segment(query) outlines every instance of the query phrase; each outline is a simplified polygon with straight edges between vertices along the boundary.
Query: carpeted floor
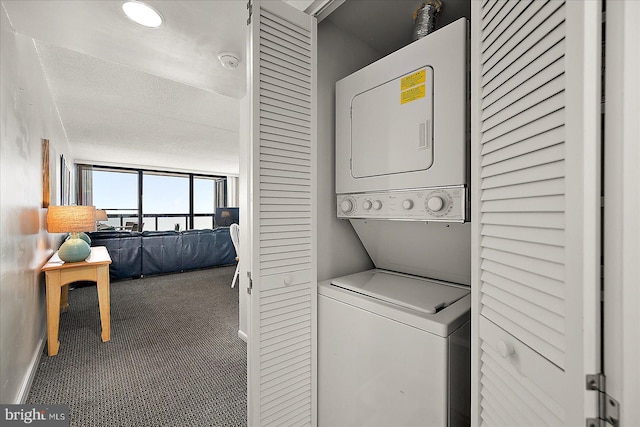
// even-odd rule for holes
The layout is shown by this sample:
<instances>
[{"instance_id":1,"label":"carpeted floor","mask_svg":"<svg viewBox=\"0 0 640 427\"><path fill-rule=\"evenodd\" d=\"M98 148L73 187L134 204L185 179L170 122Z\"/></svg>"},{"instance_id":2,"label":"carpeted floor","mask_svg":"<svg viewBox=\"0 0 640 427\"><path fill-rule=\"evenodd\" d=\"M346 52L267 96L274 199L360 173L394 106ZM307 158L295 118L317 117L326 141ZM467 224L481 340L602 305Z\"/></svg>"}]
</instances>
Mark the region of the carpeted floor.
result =
<instances>
[{"instance_id":1,"label":"carpeted floor","mask_svg":"<svg viewBox=\"0 0 640 427\"><path fill-rule=\"evenodd\" d=\"M111 342L101 343L98 303L95 285L80 287L69 292L70 312L60 315L60 353L54 357L42 356L27 402L33 404L70 404L70 426L246 426L246 345L238 336L238 288L229 288L235 267L218 268L111 283Z\"/></svg>"}]
</instances>

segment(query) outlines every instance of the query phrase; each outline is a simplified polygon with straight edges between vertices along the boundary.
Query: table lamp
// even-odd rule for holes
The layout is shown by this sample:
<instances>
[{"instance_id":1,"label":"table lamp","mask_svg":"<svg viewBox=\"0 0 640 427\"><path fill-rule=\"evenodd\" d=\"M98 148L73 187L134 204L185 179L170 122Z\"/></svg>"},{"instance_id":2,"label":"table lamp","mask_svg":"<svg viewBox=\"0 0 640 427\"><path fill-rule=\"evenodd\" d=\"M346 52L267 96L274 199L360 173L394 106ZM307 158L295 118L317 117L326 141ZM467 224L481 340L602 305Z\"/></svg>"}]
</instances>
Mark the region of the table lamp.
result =
<instances>
[{"instance_id":1,"label":"table lamp","mask_svg":"<svg viewBox=\"0 0 640 427\"><path fill-rule=\"evenodd\" d=\"M106 210L100 209L96 209L96 221L106 221L108 220L108 216Z\"/></svg>"},{"instance_id":2,"label":"table lamp","mask_svg":"<svg viewBox=\"0 0 640 427\"><path fill-rule=\"evenodd\" d=\"M52 233L61 233L68 232L72 234L59 248L58 255L61 260L67 262L79 262L85 260L90 254L91 250L89 244L77 236L79 232L90 231L96 230L96 211L94 206L49 206L47 216L47 230Z\"/></svg>"},{"instance_id":3,"label":"table lamp","mask_svg":"<svg viewBox=\"0 0 640 427\"><path fill-rule=\"evenodd\" d=\"M96 209L96 225L98 230L104 229L102 228L107 226L103 224L102 225L101 221L108 221L108 216L106 210L100 209Z\"/></svg>"},{"instance_id":4,"label":"table lamp","mask_svg":"<svg viewBox=\"0 0 640 427\"><path fill-rule=\"evenodd\" d=\"M221 212L221 224L219 225L228 226L231 224L228 224L231 214L228 210L225 210Z\"/></svg>"}]
</instances>

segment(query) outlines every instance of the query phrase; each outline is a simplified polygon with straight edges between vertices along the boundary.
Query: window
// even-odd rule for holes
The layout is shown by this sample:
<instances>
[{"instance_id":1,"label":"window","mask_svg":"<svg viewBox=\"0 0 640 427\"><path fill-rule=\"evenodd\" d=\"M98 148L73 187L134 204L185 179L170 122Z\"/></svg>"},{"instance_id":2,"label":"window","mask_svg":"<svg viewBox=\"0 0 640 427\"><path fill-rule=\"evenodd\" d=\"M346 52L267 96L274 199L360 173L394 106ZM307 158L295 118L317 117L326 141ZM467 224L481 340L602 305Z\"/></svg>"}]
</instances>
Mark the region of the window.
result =
<instances>
[{"instance_id":1,"label":"window","mask_svg":"<svg viewBox=\"0 0 640 427\"><path fill-rule=\"evenodd\" d=\"M189 188L189 175L164 174L153 172L143 172L143 206L144 230L184 230L189 228L190 211L189 206L190 195Z\"/></svg>"},{"instance_id":2,"label":"window","mask_svg":"<svg viewBox=\"0 0 640 427\"><path fill-rule=\"evenodd\" d=\"M213 228L214 224L214 216L216 205L216 185L217 179L204 177L195 177L194 180L193 194L194 206L194 228L198 229L205 228Z\"/></svg>"},{"instance_id":3,"label":"window","mask_svg":"<svg viewBox=\"0 0 640 427\"><path fill-rule=\"evenodd\" d=\"M98 170L93 169L91 178L92 182L91 191L93 200L91 204L107 211L107 214L109 218L106 224L113 226L123 226L128 222L138 222L138 172L113 170L106 169Z\"/></svg>"},{"instance_id":4,"label":"window","mask_svg":"<svg viewBox=\"0 0 640 427\"><path fill-rule=\"evenodd\" d=\"M215 208L226 205L226 177L197 175L192 174L87 165L78 164L79 204L93 205L100 209L106 209L109 218L106 224L115 227L124 227L133 222L139 230L176 230L213 228ZM137 227L139 217L143 218L141 227Z\"/></svg>"}]
</instances>

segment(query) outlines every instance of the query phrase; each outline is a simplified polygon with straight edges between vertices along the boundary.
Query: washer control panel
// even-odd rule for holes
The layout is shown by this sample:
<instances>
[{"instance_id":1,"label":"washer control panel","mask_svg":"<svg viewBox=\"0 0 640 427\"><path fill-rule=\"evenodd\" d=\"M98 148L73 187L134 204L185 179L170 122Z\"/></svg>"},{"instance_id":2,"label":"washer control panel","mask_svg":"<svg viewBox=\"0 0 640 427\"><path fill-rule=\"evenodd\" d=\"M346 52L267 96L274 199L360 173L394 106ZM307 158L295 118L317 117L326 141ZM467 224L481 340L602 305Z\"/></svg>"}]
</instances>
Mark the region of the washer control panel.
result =
<instances>
[{"instance_id":1,"label":"washer control panel","mask_svg":"<svg viewBox=\"0 0 640 427\"><path fill-rule=\"evenodd\" d=\"M444 187L407 190L344 194L337 195L337 218L384 219L453 222L464 222L468 220L467 205L467 188L462 186L455 187Z\"/></svg>"}]
</instances>

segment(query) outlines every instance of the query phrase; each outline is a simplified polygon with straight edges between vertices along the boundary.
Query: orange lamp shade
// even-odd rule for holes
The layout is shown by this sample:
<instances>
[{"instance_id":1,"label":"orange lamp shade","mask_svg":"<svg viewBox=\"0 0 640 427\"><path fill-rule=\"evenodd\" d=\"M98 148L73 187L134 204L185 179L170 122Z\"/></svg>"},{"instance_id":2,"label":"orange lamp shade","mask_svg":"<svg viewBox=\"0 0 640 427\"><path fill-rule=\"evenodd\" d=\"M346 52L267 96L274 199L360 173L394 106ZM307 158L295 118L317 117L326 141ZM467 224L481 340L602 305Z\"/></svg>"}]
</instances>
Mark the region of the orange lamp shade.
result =
<instances>
[{"instance_id":1,"label":"orange lamp shade","mask_svg":"<svg viewBox=\"0 0 640 427\"><path fill-rule=\"evenodd\" d=\"M91 231L96 230L96 210L94 206L49 206L47 214L47 230L52 233L78 232Z\"/></svg>"},{"instance_id":2,"label":"orange lamp shade","mask_svg":"<svg viewBox=\"0 0 640 427\"><path fill-rule=\"evenodd\" d=\"M96 209L96 221L104 221L108 220L108 218L106 210L100 209Z\"/></svg>"}]
</instances>

